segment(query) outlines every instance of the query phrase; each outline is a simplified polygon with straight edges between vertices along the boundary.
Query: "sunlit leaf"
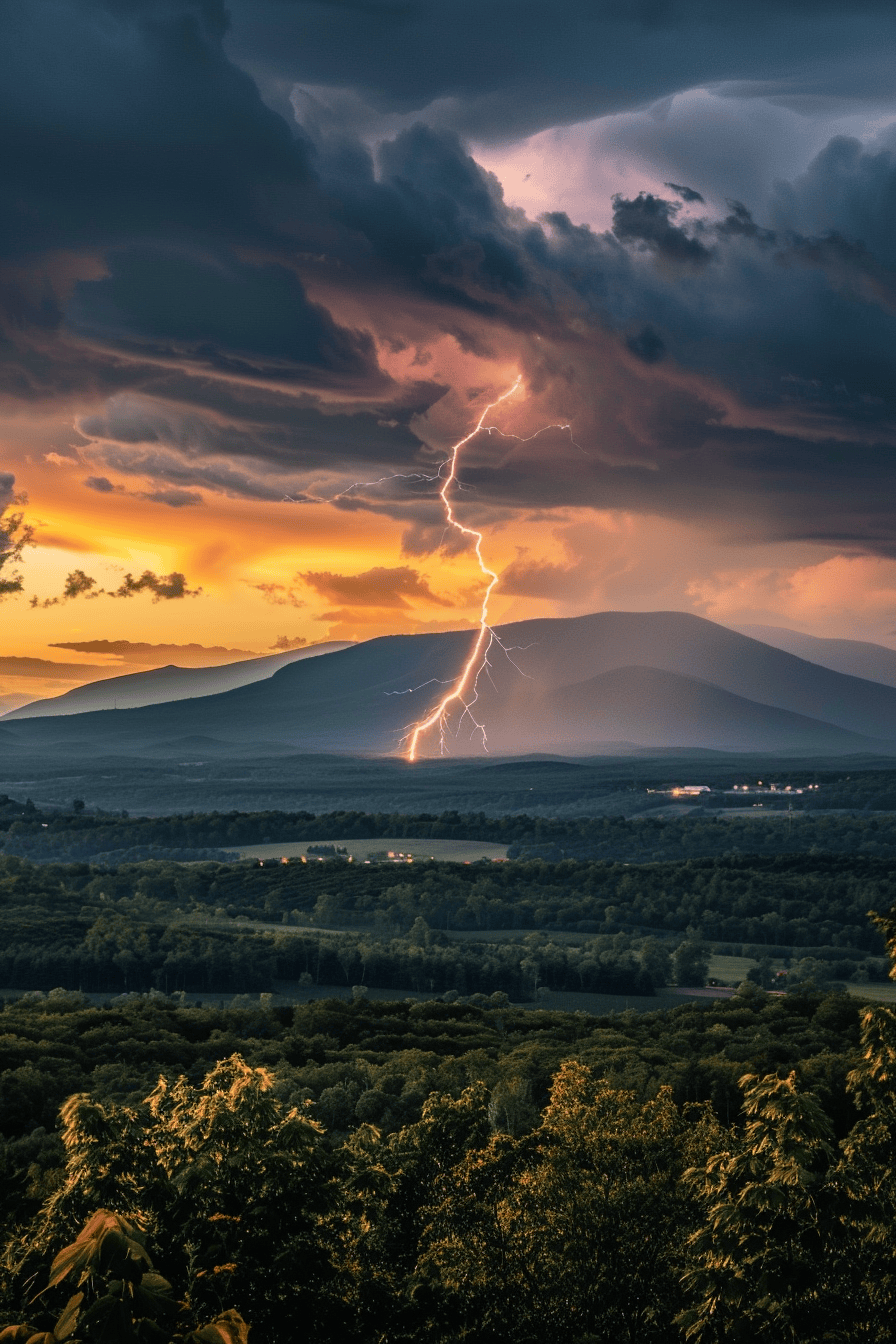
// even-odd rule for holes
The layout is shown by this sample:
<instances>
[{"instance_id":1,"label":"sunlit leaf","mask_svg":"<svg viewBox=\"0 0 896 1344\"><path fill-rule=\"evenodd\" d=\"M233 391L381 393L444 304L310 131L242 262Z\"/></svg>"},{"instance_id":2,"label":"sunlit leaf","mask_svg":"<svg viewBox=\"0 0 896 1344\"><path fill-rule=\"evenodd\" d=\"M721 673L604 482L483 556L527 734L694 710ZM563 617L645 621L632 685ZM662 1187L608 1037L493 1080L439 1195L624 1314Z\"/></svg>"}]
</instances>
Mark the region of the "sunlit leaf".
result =
<instances>
[{"instance_id":1,"label":"sunlit leaf","mask_svg":"<svg viewBox=\"0 0 896 1344\"><path fill-rule=\"evenodd\" d=\"M212 1322L194 1332L189 1338L197 1344L248 1344L249 1334L249 1326L235 1310L229 1310L218 1317Z\"/></svg>"},{"instance_id":2,"label":"sunlit leaf","mask_svg":"<svg viewBox=\"0 0 896 1344\"><path fill-rule=\"evenodd\" d=\"M81 1305L86 1295L80 1291L70 1298L62 1314L57 1321L54 1327L54 1334L58 1340L65 1340L75 1331L79 1318Z\"/></svg>"}]
</instances>

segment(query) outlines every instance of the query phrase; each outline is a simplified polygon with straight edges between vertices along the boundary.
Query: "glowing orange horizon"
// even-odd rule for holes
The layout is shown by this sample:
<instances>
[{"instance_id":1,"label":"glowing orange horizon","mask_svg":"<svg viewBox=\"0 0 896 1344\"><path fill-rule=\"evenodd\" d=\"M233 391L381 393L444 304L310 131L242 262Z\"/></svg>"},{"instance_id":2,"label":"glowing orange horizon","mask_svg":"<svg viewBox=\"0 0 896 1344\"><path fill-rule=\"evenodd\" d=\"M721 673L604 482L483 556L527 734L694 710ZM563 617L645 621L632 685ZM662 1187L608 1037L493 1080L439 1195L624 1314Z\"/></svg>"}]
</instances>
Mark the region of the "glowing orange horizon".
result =
<instances>
[{"instance_id":1,"label":"glowing orange horizon","mask_svg":"<svg viewBox=\"0 0 896 1344\"><path fill-rule=\"evenodd\" d=\"M469 713L476 698L476 682L484 664L493 635L488 622L488 604L492 593L499 580L499 575L487 566L482 555L483 533L477 529L468 527L457 520L447 493L456 478L459 451L483 429L486 416L497 406L509 399L520 387L523 378L520 373L511 387L493 402L485 407L473 429L454 445L446 461L450 463L450 468L439 494L445 508L447 524L465 536L475 538L474 549L483 577L488 580L482 600L478 633L472 649L451 691L445 694L424 720L414 725L407 736L408 743L407 758L410 763L416 760L420 736L438 724L441 732L441 747L443 751L447 712L452 704L464 705L461 720ZM464 699L464 693L472 678L474 695L469 704ZM485 728L474 720L474 728L482 733L485 746Z\"/></svg>"}]
</instances>

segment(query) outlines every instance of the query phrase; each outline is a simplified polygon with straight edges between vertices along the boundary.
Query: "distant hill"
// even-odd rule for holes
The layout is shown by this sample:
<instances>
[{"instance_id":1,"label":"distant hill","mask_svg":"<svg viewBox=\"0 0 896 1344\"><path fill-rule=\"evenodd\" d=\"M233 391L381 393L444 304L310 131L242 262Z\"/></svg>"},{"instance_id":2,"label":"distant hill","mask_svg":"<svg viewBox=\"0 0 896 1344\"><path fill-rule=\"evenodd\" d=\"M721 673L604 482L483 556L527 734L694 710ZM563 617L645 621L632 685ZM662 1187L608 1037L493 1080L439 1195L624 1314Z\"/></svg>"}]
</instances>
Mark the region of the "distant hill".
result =
<instances>
[{"instance_id":1,"label":"distant hill","mask_svg":"<svg viewBox=\"0 0 896 1344\"><path fill-rule=\"evenodd\" d=\"M32 701L2 716L4 723L16 719L78 714L98 710L125 709L218 694L270 677L282 668L300 660L336 651L351 646L345 641L318 644L271 655L203 668L186 668L170 665L147 671L125 674L88 683L56 697Z\"/></svg>"},{"instance_id":2,"label":"distant hill","mask_svg":"<svg viewBox=\"0 0 896 1344\"><path fill-rule=\"evenodd\" d=\"M627 667L605 672L590 680L551 691L543 700L543 723L555 750L587 750L590 743L596 745L618 739L635 739L646 748L672 748L686 741L688 746L737 751L814 752L848 753L867 750L874 744L866 737L815 719L739 697L703 681L653 668Z\"/></svg>"},{"instance_id":3,"label":"distant hill","mask_svg":"<svg viewBox=\"0 0 896 1344\"><path fill-rule=\"evenodd\" d=\"M16 692L9 692L4 694L0 694L0 719L6 713L18 708L24 704L30 703L30 698L27 694Z\"/></svg>"},{"instance_id":4,"label":"distant hill","mask_svg":"<svg viewBox=\"0 0 896 1344\"><path fill-rule=\"evenodd\" d=\"M499 633L508 655L494 645L472 715L451 720L445 746L454 755L482 753L482 740L474 719L486 725L489 751L502 756L544 751L585 754L619 742L659 749L766 750L827 753L891 751L896 740L896 688L838 673L688 613L606 613L575 618L527 621L503 627ZM383 637L324 654L318 645L264 679L220 693L133 708L45 717L6 716L2 727L24 747L91 754L156 752L174 742L198 751L204 741L218 751L395 753L408 726L425 715L464 663L473 636L468 631ZM428 735L425 754L438 755L438 735Z\"/></svg>"},{"instance_id":5,"label":"distant hill","mask_svg":"<svg viewBox=\"0 0 896 1344\"><path fill-rule=\"evenodd\" d=\"M821 638L781 627L758 625L746 625L733 628L753 638L833 670L896 687L896 651L875 643L844 639Z\"/></svg>"}]
</instances>

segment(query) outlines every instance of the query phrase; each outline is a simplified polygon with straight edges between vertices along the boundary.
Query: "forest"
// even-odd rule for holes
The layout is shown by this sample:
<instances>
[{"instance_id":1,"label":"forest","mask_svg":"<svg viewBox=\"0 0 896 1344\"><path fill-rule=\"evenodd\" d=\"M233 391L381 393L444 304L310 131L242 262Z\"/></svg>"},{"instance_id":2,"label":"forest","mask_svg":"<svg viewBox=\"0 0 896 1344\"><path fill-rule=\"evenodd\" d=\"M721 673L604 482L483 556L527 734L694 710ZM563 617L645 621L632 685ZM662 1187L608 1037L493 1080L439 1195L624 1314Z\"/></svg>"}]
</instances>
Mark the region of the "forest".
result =
<instances>
[{"instance_id":1,"label":"forest","mask_svg":"<svg viewBox=\"0 0 896 1344\"><path fill-rule=\"evenodd\" d=\"M776 998L747 983L734 998L656 1014L601 1017L513 1009L498 995L484 1005L319 1001L293 1010L264 1005L199 1010L160 995L100 1009L63 990L9 1004L0 1013L0 1117L5 1195L0 1320L8 1340L284 1341L544 1341L728 1341L886 1341L892 1338L896 1096L889 1063L896 1048L896 1022L890 1009L865 1010L848 996L799 992Z\"/></svg>"},{"instance_id":2,"label":"forest","mask_svg":"<svg viewBox=\"0 0 896 1344\"><path fill-rule=\"evenodd\" d=\"M670 982L677 957L679 983L704 983L707 949L762 959L783 958L817 981L884 978L883 942L867 915L892 903L892 860L817 854L779 857L743 856L639 864L579 861L464 864L436 862L359 865L338 858L312 863L247 861L240 863L41 864L0 855L0 984L8 988L97 992L269 992L279 980L409 992L504 993L516 1001L534 998L538 989L646 995ZM481 941L460 935L492 931L497 937Z\"/></svg>"},{"instance_id":3,"label":"forest","mask_svg":"<svg viewBox=\"0 0 896 1344\"><path fill-rule=\"evenodd\" d=\"M799 817L814 839L793 853L748 849L751 838L790 834L790 820L654 817L559 820L471 815L262 814L130 819L77 806L53 813L6 800L6 852L0 855L0 1024L0 1340L183 1344L337 1344L542 1344L682 1344L888 1342L896 1296L896 1012L861 1002L861 985L887 977L896 941L890 818L869 812ZM511 862L351 863L336 843L357 836L450 834L518 845ZM752 958L754 968L728 999L694 998L655 1011L563 1012L549 1008L553 992L632 994L642 1008L668 984L703 984L712 952ZM229 846L280 838L287 823L319 851L311 861L222 860ZM286 981L344 995L285 1005L273 992ZM786 993L769 992L771 957L787 966Z\"/></svg>"},{"instance_id":4,"label":"forest","mask_svg":"<svg viewBox=\"0 0 896 1344\"><path fill-rule=\"evenodd\" d=\"M733 786L772 780L805 791L779 800L776 805L801 811L896 811L896 758L875 756L804 757L705 752L619 755L584 758L531 757L506 759L446 758L418 762L410 771L403 759L300 755L288 750L260 755L226 750L210 741L161 743L150 755L106 755L95 758L78 750L47 754L32 747L27 752L4 740L0 772L0 790L25 803L30 795L38 809L70 813L73 799L84 801L88 814L102 808L110 818L128 809L133 815L274 814L386 813L404 816L481 813L493 820L526 816L546 821L576 822L585 818L655 812L669 801L653 791L689 783L707 784L713 791L700 807L734 806ZM738 805L749 811L754 800L742 794Z\"/></svg>"}]
</instances>

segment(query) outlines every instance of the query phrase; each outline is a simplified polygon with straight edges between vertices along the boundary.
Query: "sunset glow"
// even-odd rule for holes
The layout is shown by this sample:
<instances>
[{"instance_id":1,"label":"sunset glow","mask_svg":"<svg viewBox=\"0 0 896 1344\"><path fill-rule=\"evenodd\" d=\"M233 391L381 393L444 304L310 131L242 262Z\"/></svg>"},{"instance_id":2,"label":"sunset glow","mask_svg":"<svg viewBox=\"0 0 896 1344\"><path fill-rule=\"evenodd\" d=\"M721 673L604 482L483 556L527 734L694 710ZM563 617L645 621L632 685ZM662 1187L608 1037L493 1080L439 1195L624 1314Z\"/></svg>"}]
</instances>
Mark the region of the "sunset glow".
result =
<instances>
[{"instance_id":1,"label":"sunset glow","mask_svg":"<svg viewBox=\"0 0 896 1344\"><path fill-rule=\"evenodd\" d=\"M465 696L495 622L609 609L690 611L730 625L764 624L896 646L896 541L893 534L893 197L896 108L876 56L895 36L889 11L816 23L800 12L800 58L792 56L790 7L722 24L688 4L666 15L551 19L496 3L477 16L477 44L456 41L467 20L428 0L400 35L385 12L368 15L365 40L334 11L322 27L307 5L223 4L121 7L40 0L17 19L4 122L9 139L3 278L4 377L0 383L0 507L21 508L35 535L17 562L22 588L4 594L0 624L0 710L103 674L151 667L155 645L169 662L235 648L242 658L297 644L469 627L474 655L455 691ZM443 718L439 704L409 731L410 756ZM498 396L504 435L469 428Z\"/></svg>"}]
</instances>

